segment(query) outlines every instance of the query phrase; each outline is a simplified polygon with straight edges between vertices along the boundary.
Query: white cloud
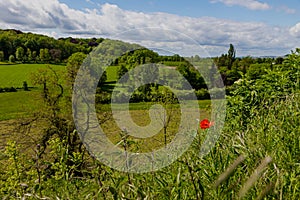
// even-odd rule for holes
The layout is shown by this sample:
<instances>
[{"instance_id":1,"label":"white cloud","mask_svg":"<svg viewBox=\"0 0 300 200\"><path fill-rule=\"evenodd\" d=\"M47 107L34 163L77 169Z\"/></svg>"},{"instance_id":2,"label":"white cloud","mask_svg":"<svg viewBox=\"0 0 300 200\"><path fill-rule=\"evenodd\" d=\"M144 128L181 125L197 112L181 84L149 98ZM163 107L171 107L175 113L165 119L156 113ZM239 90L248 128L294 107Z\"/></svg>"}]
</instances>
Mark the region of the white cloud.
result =
<instances>
[{"instance_id":1,"label":"white cloud","mask_svg":"<svg viewBox=\"0 0 300 200\"><path fill-rule=\"evenodd\" d=\"M290 31L290 33L292 36L300 38L300 23L297 23L295 26L291 27L289 31Z\"/></svg>"},{"instance_id":2,"label":"white cloud","mask_svg":"<svg viewBox=\"0 0 300 200\"><path fill-rule=\"evenodd\" d=\"M164 13L144 13L124 10L115 5L109 4L102 5L97 9L90 10L86 9L85 11L72 9L56 0L49 0L45 1L35 0L26 1L16 0L0 1L0 27L5 28L13 28L25 31L37 32L60 37L64 36L83 37L106 37L111 38L116 34L115 38L138 43L150 47L176 51L175 53L186 55L191 54L198 54L199 49L195 41L200 44L213 56L219 55L227 51L230 43L234 44L237 50L238 56L247 55L283 55L288 53L298 45L300 47L300 42L297 38L299 34L300 25L291 28L270 26L263 23L251 22L240 22L209 17L194 18L175 15Z\"/></svg>"},{"instance_id":3,"label":"white cloud","mask_svg":"<svg viewBox=\"0 0 300 200\"><path fill-rule=\"evenodd\" d=\"M266 10L271 9L271 6L269 4L260 2L255 0L211 0L212 3L216 3L218 2L226 4L224 5L233 6L235 5L245 7L251 10Z\"/></svg>"},{"instance_id":4,"label":"white cloud","mask_svg":"<svg viewBox=\"0 0 300 200\"><path fill-rule=\"evenodd\" d=\"M297 11L294 9L290 8L286 6L280 6L280 8L279 6L277 10L280 11L282 11L288 14L295 14Z\"/></svg>"}]
</instances>

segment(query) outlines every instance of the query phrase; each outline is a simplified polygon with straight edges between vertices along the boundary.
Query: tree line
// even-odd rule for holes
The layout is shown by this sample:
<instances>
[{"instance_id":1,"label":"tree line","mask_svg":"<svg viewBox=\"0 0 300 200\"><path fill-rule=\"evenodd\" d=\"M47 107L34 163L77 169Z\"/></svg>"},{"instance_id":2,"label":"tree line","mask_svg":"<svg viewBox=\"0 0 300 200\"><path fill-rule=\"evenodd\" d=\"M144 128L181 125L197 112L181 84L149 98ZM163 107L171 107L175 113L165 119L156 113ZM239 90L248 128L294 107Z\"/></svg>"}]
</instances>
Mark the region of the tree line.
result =
<instances>
[{"instance_id":1,"label":"tree line","mask_svg":"<svg viewBox=\"0 0 300 200\"><path fill-rule=\"evenodd\" d=\"M73 53L80 52L87 54L96 46L104 40L101 38L88 38L90 39L74 38L70 37L66 38L61 38L57 39L43 35L30 33L24 33L18 30L0 30L0 61L21 62L25 62L29 63L33 62L46 63L58 63L65 62Z\"/></svg>"}]
</instances>

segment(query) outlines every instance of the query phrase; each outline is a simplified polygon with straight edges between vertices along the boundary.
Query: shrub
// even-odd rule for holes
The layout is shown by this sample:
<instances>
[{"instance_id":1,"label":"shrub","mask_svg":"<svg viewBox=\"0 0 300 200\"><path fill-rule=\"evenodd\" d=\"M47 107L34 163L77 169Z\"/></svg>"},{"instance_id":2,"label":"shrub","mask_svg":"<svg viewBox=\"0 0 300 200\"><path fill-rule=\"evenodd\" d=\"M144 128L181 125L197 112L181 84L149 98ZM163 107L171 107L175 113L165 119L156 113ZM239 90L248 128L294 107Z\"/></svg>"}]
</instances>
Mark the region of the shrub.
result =
<instances>
[{"instance_id":1,"label":"shrub","mask_svg":"<svg viewBox=\"0 0 300 200\"><path fill-rule=\"evenodd\" d=\"M10 55L9 58L9 62L11 62L11 63L15 62L15 59L14 55Z\"/></svg>"},{"instance_id":2,"label":"shrub","mask_svg":"<svg viewBox=\"0 0 300 200\"><path fill-rule=\"evenodd\" d=\"M196 91L195 93L196 95L198 100L210 99L210 95L207 89L202 88L202 89Z\"/></svg>"},{"instance_id":3,"label":"shrub","mask_svg":"<svg viewBox=\"0 0 300 200\"><path fill-rule=\"evenodd\" d=\"M17 89L13 87L6 87L2 89L6 92L17 92Z\"/></svg>"},{"instance_id":4,"label":"shrub","mask_svg":"<svg viewBox=\"0 0 300 200\"><path fill-rule=\"evenodd\" d=\"M27 82L25 80L23 83L23 87L24 91L29 91Z\"/></svg>"}]
</instances>

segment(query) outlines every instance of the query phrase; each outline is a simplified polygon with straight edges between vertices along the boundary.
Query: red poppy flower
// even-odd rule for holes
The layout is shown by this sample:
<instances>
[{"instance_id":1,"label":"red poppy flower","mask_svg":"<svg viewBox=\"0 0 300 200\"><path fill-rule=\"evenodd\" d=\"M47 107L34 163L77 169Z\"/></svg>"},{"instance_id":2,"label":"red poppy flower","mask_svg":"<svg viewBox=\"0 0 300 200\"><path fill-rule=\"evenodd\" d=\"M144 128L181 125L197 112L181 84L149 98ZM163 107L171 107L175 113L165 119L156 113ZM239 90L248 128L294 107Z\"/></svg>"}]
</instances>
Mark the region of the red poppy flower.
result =
<instances>
[{"instance_id":1,"label":"red poppy flower","mask_svg":"<svg viewBox=\"0 0 300 200\"><path fill-rule=\"evenodd\" d=\"M213 122L211 122L207 119L205 119L200 122L200 127L201 129L205 129L210 128L213 124Z\"/></svg>"}]
</instances>

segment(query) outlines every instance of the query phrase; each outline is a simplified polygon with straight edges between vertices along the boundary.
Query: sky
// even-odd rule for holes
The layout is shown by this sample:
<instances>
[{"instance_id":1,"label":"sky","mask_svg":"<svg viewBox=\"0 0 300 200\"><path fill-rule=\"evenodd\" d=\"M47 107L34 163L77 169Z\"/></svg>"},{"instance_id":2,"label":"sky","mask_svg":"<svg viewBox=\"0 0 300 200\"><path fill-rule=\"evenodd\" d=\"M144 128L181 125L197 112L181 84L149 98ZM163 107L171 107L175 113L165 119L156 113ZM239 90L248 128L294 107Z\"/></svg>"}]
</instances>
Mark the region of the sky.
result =
<instances>
[{"instance_id":1,"label":"sky","mask_svg":"<svg viewBox=\"0 0 300 200\"><path fill-rule=\"evenodd\" d=\"M0 29L18 29L25 32L41 33L55 38L64 37L78 37L82 38L99 37L117 39L140 44L147 47L185 56L191 55L210 56L218 56L228 51L229 44L233 44L236 50L237 56L283 56L300 46L300 0L186 0L113 0L107 1L97 0L0 0Z\"/></svg>"}]
</instances>

